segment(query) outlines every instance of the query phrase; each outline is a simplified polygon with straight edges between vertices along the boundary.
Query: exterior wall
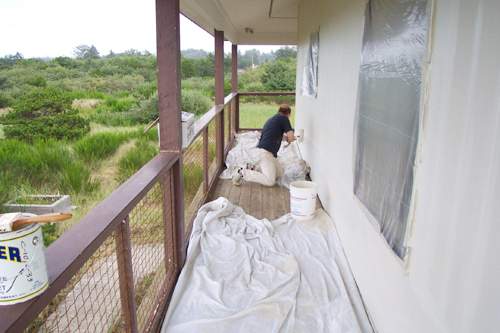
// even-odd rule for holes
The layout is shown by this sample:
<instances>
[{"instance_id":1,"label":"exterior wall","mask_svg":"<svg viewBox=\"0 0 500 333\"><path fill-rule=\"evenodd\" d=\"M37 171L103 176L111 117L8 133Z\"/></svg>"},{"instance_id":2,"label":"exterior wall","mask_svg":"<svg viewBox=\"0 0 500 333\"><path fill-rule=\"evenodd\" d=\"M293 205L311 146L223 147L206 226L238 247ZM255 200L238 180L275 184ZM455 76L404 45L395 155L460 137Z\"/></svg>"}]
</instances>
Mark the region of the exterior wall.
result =
<instances>
[{"instance_id":1,"label":"exterior wall","mask_svg":"<svg viewBox=\"0 0 500 333\"><path fill-rule=\"evenodd\" d=\"M298 88L296 127L305 129L305 141L301 146L303 155L312 166L312 178L318 183L321 201L335 222L352 269L377 330L381 332L496 332L500 324L500 261L497 256L500 252L500 44L499 24L500 2L496 0L435 0L430 60L426 86L426 94L415 185L413 231L410 238L411 250L408 262L404 263L395 256L367 218L353 194L353 146L358 79L364 21L365 0L303 0L300 5L299 24L299 55L297 87L301 84L302 70L310 32L320 27L319 91L317 99L301 96Z\"/></svg>"}]
</instances>

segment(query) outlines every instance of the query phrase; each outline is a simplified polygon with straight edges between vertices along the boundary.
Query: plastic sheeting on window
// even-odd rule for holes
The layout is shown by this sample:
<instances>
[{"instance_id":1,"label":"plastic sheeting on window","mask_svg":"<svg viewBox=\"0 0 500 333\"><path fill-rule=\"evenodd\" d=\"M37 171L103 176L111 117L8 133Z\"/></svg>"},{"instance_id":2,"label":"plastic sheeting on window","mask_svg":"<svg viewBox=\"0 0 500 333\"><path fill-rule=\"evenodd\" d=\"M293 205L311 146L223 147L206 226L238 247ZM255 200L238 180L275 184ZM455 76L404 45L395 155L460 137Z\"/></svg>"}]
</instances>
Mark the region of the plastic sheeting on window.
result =
<instances>
[{"instance_id":1,"label":"plastic sheeting on window","mask_svg":"<svg viewBox=\"0 0 500 333\"><path fill-rule=\"evenodd\" d=\"M421 87L422 65L426 50L429 19L428 0L370 0L367 6L359 82L359 94L356 130L356 155L354 191L356 195L378 222L383 235L398 256L403 258L406 251L404 242L413 184L413 172L418 136Z\"/></svg>"},{"instance_id":2,"label":"plastic sheeting on window","mask_svg":"<svg viewBox=\"0 0 500 333\"><path fill-rule=\"evenodd\" d=\"M319 48L319 31L315 32L311 33L310 37L309 46L307 52L307 56L303 72L302 83L301 88L301 92L303 96L317 97L318 81L318 70Z\"/></svg>"}]
</instances>

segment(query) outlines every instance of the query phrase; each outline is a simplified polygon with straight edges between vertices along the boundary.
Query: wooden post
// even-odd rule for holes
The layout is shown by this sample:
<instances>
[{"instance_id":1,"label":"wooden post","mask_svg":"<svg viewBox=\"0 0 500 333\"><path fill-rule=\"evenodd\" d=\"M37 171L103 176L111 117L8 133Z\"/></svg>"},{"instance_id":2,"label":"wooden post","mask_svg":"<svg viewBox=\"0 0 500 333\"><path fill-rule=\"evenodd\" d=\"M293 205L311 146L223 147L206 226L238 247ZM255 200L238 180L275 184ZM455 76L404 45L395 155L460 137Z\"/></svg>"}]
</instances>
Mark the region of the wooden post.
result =
<instances>
[{"instance_id":1,"label":"wooden post","mask_svg":"<svg viewBox=\"0 0 500 333\"><path fill-rule=\"evenodd\" d=\"M232 92L235 93L238 91L238 45L234 44L232 45L231 60L232 65L231 80Z\"/></svg>"},{"instance_id":2,"label":"wooden post","mask_svg":"<svg viewBox=\"0 0 500 333\"><path fill-rule=\"evenodd\" d=\"M237 94L238 90L238 45L233 43L232 48L232 73L231 78L232 92ZM234 122L233 120L234 128L234 132L237 133L239 132L239 94L234 99L234 105L233 110Z\"/></svg>"},{"instance_id":3,"label":"wooden post","mask_svg":"<svg viewBox=\"0 0 500 333\"><path fill-rule=\"evenodd\" d=\"M179 0L156 0L157 59L158 75L158 101L160 128L160 150L164 152L174 152L182 155L181 110L180 104L181 98L180 37L180 19ZM172 220L168 220L169 214L164 214L164 224L174 223L176 253L175 257L177 270L181 270L185 258L184 235L184 212L183 173L182 158L177 162L172 169L172 176L173 190L164 195L164 211L172 211ZM169 188L168 184L164 184L164 191Z\"/></svg>"},{"instance_id":4,"label":"wooden post","mask_svg":"<svg viewBox=\"0 0 500 333\"><path fill-rule=\"evenodd\" d=\"M215 30L214 34L215 40L215 104L218 105L224 104L224 32L222 31ZM220 171L224 162L224 109L218 115L216 122L216 152L218 167Z\"/></svg>"},{"instance_id":5,"label":"wooden post","mask_svg":"<svg viewBox=\"0 0 500 333\"><path fill-rule=\"evenodd\" d=\"M137 323L136 307L134 286L132 262L129 217L125 218L116 230L115 237L118 272L119 277L120 295L122 310L124 324L123 328L125 332L132 333L138 332Z\"/></svg>"}]
</instances>

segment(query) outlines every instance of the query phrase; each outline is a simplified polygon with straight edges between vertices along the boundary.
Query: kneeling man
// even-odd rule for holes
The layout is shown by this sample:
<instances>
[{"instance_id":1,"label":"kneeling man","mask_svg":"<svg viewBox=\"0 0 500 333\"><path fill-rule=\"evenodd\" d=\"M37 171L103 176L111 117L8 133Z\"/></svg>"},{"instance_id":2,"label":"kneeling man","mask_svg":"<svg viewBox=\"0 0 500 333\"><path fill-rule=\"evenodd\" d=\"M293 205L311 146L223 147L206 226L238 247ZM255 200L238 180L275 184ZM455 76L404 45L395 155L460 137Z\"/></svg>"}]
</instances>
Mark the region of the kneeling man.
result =
<instances>
[{"instance_id":1,"label":"kneeling man","mask_svg":"<svg viewBox=\"0 0 500 333\"><path fill-rule=\"evenodd\" d=\"M284 139L290 143L295 140L294 131L290 122L291 109L289 105L284 104L280 106L278 113L267 120L262 130L261 137L257 147L260 159L256 166L247 165L247 167L238 169L234 174L232 178L233 184L239 186L244 181L259 183L265 186L274 186L277 178L281 176L283 171L277 159L277 154L281 146L281 143Z\"/></svg>"}]
</instances>

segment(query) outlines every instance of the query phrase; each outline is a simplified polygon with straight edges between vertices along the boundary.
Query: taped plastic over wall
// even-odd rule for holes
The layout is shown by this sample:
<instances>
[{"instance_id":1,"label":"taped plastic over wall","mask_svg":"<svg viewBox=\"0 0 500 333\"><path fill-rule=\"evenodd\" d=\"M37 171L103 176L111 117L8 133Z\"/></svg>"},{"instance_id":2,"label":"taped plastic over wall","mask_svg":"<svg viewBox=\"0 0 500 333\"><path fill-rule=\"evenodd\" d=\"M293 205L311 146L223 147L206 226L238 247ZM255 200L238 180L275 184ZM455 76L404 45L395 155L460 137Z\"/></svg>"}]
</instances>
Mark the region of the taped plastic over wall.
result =
<instances>
[{"instance_id":1,"label":"taped plastic over wall","mask_svg":"<svg viewBox=\"0 0 500 333\"><path fill-rule=\"evenodd\" d=\"M367 6L359 82L359 93L356 132L356 156L354 192L380 225L381 232L398 256L403 258L406 252L404 241L413 186L413 170L418 137L422 65L426 49L429 21L428 0L370 0Z\"/></svg>"},{"instance_id":2,"label":"taped plastic over wall","mask_svg":"<svg viewBox=\"0 0 500 333\"><path fill-rule=\"evenodd\" d=\"M307 51L307 56L304 68L303 78L302 79L301 92L303 96L317 97L318 78L318 74L319 44L319 31L315 32L311 33L310 38L309 47Z\"/></svg>"}]
</instances>

